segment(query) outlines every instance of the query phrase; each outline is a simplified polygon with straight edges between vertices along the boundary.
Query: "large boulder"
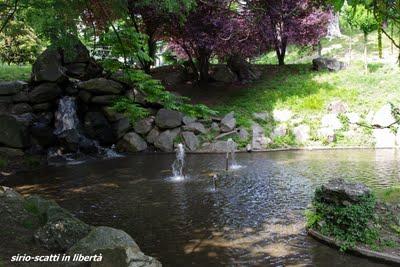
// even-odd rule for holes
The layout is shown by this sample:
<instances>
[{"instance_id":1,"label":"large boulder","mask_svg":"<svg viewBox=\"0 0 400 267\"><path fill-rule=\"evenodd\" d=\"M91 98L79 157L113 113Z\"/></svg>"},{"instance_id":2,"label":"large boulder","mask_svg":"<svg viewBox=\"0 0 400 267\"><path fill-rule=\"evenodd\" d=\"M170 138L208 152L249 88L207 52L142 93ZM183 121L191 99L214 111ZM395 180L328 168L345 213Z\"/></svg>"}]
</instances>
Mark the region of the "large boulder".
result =
<instances>
[{"instance_id":1,"label":"large boulder","mask_svg":"<svg viewBox=\"0 0 400 267\"><path fill-rule=\"evenodd\" d=\"M27 148L30 144L30 139L28 129L29 125L22 120L15 116L4 114L0 114L0 143L7 146L17 148Z\"/></svg>"},{"instance_id":2,"label":"large boulder","mask_svg":"<svg viewBox=\"0 0 400 267\"><path fill-rule=\"evenodd\" d=\"M148 134L146 138L146 141L150 144L154 144L154 143L159 135L160 135L160 130L156 127L154 127Z\"/></svg>"},{"instance_id":3,"label":"large boulder","mask_svg":"<svg viewBox=\"0 0 400 267\"><path fill-rule=\"evenodd\" d=\"M202 123L198 122L194 122L187 124L182 127L184 131L189 131L193 132L197 134L203 134L207 133L207 131L205 127Z\"/></svg>"},{"instance_id":4,"label":"large boulder","mask_svg":"<svg viewBox=\"0 0 400 267\"><path fill-rule=\"evenodd\" d=\"M117 146L119 151L128 152L138 152L143 151L147 149L147 145L146 141L144 141L142 137L140 137L137 133L133 132L128 132L130 133L125 134L122 139L118 142Z\"/></svg>"},{"instance_id":5,"label":"large boulder","mask_svg":"<svg viewBox=\"0 0 400 267\"><path fill-rule=\"evenodd\" d=\"M386 128L384 129L374 129L373 131L373 135L376 149L377 148L392 148L396 146L396 136L390 129Z\"/></svg>"},{"instance_id":6,"label":"large boulder","mask_svg":"<svg viewBox=\"0 0 400 267\"><path fill-rule=\"evenodd\" d=\"M300 144L304 143L308 141L310 137L310 127L307 125L303 125L305 124L297 126L293 129L293 133L295 137L296 142Z\"/></svg>"},{"instance_id":7,"label":"large boulder","mask_svg":"<svg viewBox=\"0 0 400 267\"><path fill-rule=\"evenodd\" d=\"M251 144L252 150L262 150L266 148L272 141L272 140L266 137L264 131L264 130L259 124L255 123L252 126L252 146Z\"/></svg>"},{"instance_id":8,"label":"large boulder","mask_svg":"<svg viewBox=\"0 0 400 267\"><path fill-rule=\"evenodd\" d=\"M67 253L72 256L77 254L86 255L102 255L102 260L98 262L92 262L88 263L88 266L102 266L106 267L110 266L129 267L161 267L161 263L155 259L144 254L143 253L133 239L126 233L124 231L108 227L97 227L91 231L91 232L72 247Z\"/></svg>"},{"instance_id":9,"label":"large boulder","mask_svg":"<svg viewBox=\"0 0 400 267\"><path fill-rule=\"evenodd\" d=\"M237 76L239 80L243 82L256 80L260 78L261 74L260 72L256 70L253 66L241 57L236 55L229 58L227 63L230 70Z\"/></svg>"},{"instance_id":10,"label":"large boulder","mask_svg":"<svg viewBox=\"0 0 400 267\"><path fill-rule=\"evenodd\" d=\"M125 117L117 121L112 124L112 128L117 139L121 138L124 134L128 132L131 127L130 121L129 119Z\"/></svg>"},{"instance_id":11,"label":"large boulder","mask_svg":"<svg viewBox=\"0 0 400 267\"><path fill-rule=\"evenodd\" d=\"M135 132L139 134L144 134L142 135L149 133L153 127L154 119L154 117L147 117L149 118L142 119L135 122L134 127Z\"/></svg>"},{"instance_id":12,"label":"large boulder","mask_svg":"<svg viewBox=\"0 0 400 267\"><path fill-rule=\"evenodd\" d=\"M197 136L192 132L182 132L181 136L182 134L183 141L185 145L189 150L190 151L195 151L199 146L200 142Z\"/></svg>"},{"instance_id":13,"label":"large boulder","mask_svg":"<svg viewBox=\"0 0 400 267\"><path fill-rule=\"evenodd\" d=\"M325 70L332 71L337 71L341 70L345 68L345 64L335 59L328 58L322 57L317 58L313 59L312 64L313 62L313 69L317 71Z\"/></svg>"},{"instance_id":14,"label":"large boulder","mask_svg":"<svg viewBox=\"0 0 400 267\"><path fill-rule=\"evenodd\" d=\"M63 80L66 78L65 73L65 69L62 65L62 58L57 49L48 48L39 56L35 62L32 67L32 77L33 81L38 82L58 82Z\"/></svg>"},{"instance_id":15,"label":"large boulder","mask_svg":"<svg viewBox=\"0 0 400 267\"><path fill-rule=\"evenodd\" d=\"M18 103L14 105L13 105L11 109L11 113L13 114L20 115L18 114L28 113L33 111L32 106L27 103Z\"/></svg>"},{"instance_id":16,"label":"large boulder","mask_svg":"<svg viewBox=\"0 0 400 267\"><path fill-rule=\"evenodd\" d=\"M111 106L118 98L118 96L116 95L101 95L99 96L95 96L90 99L91 103L106 106Z\"/></svg>"},{"instance_id":17,"label":"large boulder","mask_svg":"<svg viewBox=\"0 0 400 267\"><path fill-rule=\"evenodd\" d=\"M34 123L32 127L30 129L31 134L33 138L40 146L45 147L50 147L56 144L57 140L57 139L54 133L54 129L50 126L43 123Z\"/></svg>"},{"instance_id":18,"label":"large boulder","mask_svg":"<svg viewBox=\"0 0 400 267\"><path fill-rule=\"evenodd\" d=\"M224 132L228 132L233 131L236 126L236 120L234 116L234 112L233 111L224 116L226 117L224 117L221 121L220 126L221 131Z\"/></svg>"},{"instance_id":19,"label":"large boulder","mask_svg":"<svg viewBox=\"0 0 400 267\"><path fill-rule=\"evenodd\" d=\"M339 204L339 205L348 203L352 204L356 204L360 202L364 198L370 196L371 191L368 187L363 184L359 183L353 183L345 181L342 179L334 179L323 185L317 190L316 197L327 203L334 204Z\"/></svg>"},{"instance_id":20,"label":"large boulder","mask_svg":"<svg viewBox=\"0 0 400 267\"><path fill-rule=\"evenodd\" d=\"M273 138L277 138L285 136L288 132L288 128L287 125L283 124L281 124L274 128L274 130L272 132L271 137Z\"/></svg>"},{"instance_id":21,"label":"large boulder","mask_svg":"<svg viewBox=\"0 0 400 267\"><path fill-rule=\"evenodd\" d=\"M377 111L373 117L372 121L372 125L380 127L388 127L396 123L396 120L392 112L392 108L390 104L387 104Z\"/></svg>"},{"instance_id":22,"label":"large boulder","mask_svg":"<svg viewBox=\"0 0 400 267\"><path fill-rule=\"evenodd\" d=\"M30 92L29 93L29 98L32 103L41 103L45 102L52 101L62 94L62 92L60 88L57 84L53 83L43 83L38 86L34 87L32 91Z\"/></svg>"},{"instance_id":23,"label":"large boulder","mask_svg":"<svg viewBox=\"0 0 400 267\"><path fill-rule=\"evenodd\" d=\"M327 110L332 113L335 114L339 114L346 113L348 110L349 109L347 104L344 102L340 100L336 100L331 102L327 105Z\"/></svg>"},{"instance_id":24,"label":"large boulder","mask_svg":"<svg viewBox=\"0 0 400 267\"><path fill-rule=\"evenodd\" d=\"M232 83L238 80L238 78L236 74L232 72L232 70L225 65L212 66L210 75L212 79L218 82L231 83Z\"/></svg>"},{"instance_id":25,"label":"large boulder","mask_svg":"<svg viewBox=\"0 0 400 267\"><path fill-rule=\"evenodd\" d=\"M117 94L121 94L123 90L123 85L117 82L103 78L95 78L89 80L78 83L78 87L91 93L96 95Z\"/></svg>"},{"instance_id":26,"label":"large boulder","mask_svg":"<svg viewBox=\"0 0 400 267\"><path fill-rule=\"evenodd\" d=\"M207 144L203 145L202 149L201 149L202 151L213 152L219 153L224 152L228 152L228 143L229 142L220 140L221 141L217 141L210 144Z\"/></svg>"},{"instance_id":27,"label":"large boulder","mask_svg":"<svg viewBox=\"0 0 400 267\"><path fill-rule=\"evenodd\" d=\"M27 87L27 83L22 81L9 81L5 82L0 82L0 96L7 95L14 95L18 93L22 90Z\"/></svg>"},{"instance_id":28,"label":"large boulder","mask_svg":"<svg viewBox=\"0 0 400 267\"><path fill-rule=\"evenodd\" d=\"M113 132L112 128L108 121L105 117L101 112L97 112L86 112L84 120L84 129L88 136L99 141L103 145L110 145L116 142L116 137Z\"/></svg>"},{"instance_id":29,"label":"large boulder","mask_svg":"<svg viewBox=\"0 0 400 267\"><path fill-rule=\"evenodd\" d=\"M178 127L177 129L169 130L167 130L163 132L158 135L154 142L155 147L159 149L164 152L172 152L175 138L177 137L180 131L180 130Z\"/></svg>"},{"instance_id":30,"label":"large boulder","mask_svg":"<svg viewBox=\"0 0 400 267\"><path fill-rule=\"evenodd\" d=\"M182 123L182 113L177 111L165 109L160 109L157 113L156 115L155 122L158 127L162 129L169 129L179 127Z\"/></svg>"},{"instance_id":31,"label":"large boulder","mask_svg":"<svg viewBox=\"0 0 400 267\"><path fill-rule=\"evenodd\" d=\"M69 35L69 42L62 47L61 47L63 58L63 63L65 64L80 63L88 63L90 59L90 56L89 51L81 41L76 37L71 35L70 37Z\"/></svg>"}]
</instances>

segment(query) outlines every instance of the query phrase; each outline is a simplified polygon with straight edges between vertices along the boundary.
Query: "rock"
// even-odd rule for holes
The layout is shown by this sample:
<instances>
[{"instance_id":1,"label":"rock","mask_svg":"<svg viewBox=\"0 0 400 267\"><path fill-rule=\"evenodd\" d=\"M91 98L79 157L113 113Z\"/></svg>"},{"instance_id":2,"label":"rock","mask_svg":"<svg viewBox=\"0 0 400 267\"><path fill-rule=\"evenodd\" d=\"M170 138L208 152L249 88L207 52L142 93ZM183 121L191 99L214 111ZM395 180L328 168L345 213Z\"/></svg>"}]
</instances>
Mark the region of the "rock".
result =
<instances>
[{"instance_id":1,"label":"rock","mask_svg":"<svg viewBox=\"0 0 400 267\"><path fill-rule=\"evenodd\" d=\"M241 128L238 129L238 135L241 140L247 140L249 137L249 133L246 129L241 127Z\"/></svg>"},{"instance_id":2,"label":"rock","mask_svg":"<svg viewBox=\"0 0 400 267\"><path fill-rule=\"evenodd\" d=\"M0 96L0 103L2 103L11 104L13 101L13 97L11 96Z\"/></svg>"},{"instance_id":3,"label":"rock","mask_svg":"<svg viewBox=\"0 0 400 267\"><path fill-rule=\"evenodd\" d=\"M78 83L78 88L85 90L93 94L98 95L117 94L121 94L123 90L123 86L119 83L112 80L110 80L103 78L95 78L87 81L85 81Z\"/></svg>"},{"instance_id":4,"label":"rock","mask_svg":"<svg viewBox=\"0 0 400 267\"><path fill-rule=\"evenodd\" d=\"M147 149L147 144L137 133L133 132L128 132L130 133L125 134L122 139L118 142L117 147L119 151L130 152L138 152L143 151Z\"/></svg>"},{"instance_id":5,"label":"rock","mask_svg":"<svg viewBox=\"0 0 400 267\"><path fill-rule=\"evenodd\" d=\"M182 119L183 124L187 125L192 123L196 122L197 119L189 116L184 116Z\"/></svg>"},{"instance_id":6,"label":"rock","mask_svg":"<svg viewBox=\"0 0 400 267\"><path fill-rule=\"evenodd\" d=\"M89 62L90 58L89 50L86 47L77 37L71 35L71 36L67 37L69 38L69 42L61 48L63 52L63 63L65 64L80 63L85 63L85 64Z\"/></svg>"},{"instance_id":7,"label":"rock","mask_svg":"<svg viewBox=\"0 0 400 267\"><path fill-rule=\"evenodd\" d=\"M223 65L215 65L217 66L213 66L211 71L210 75L212 79L218 82L231 83L232 83L238 80L238 78L236 74L231 71L227 66Z\"/></svg>"},{"instance_id":8,"label":"rock","mask_svg":"<svg viewBox=\"0 0 400 267\"><path fill-rule=\"evenodd\" d=\"M20 149L11 148L7 147L0 147L0 155L7 157L13 157L24 156L24 151Z\"/></svg>"},{"instance_id":9,"label":"rock","mask_svg":"<svg viewBox=\"0 0 400 267\"><path fill-rule=\"evenodd\" d=\"M135 132L139 134L143 134L144 135L150 132L153 127L154 119L153 117L147 117L149 118L142 119L136 122L135 121L134 128Z\"/></svg>"},{"instance_id":10,"label":"rock","mask_svg":"<svg viewBox=\"0 0 400 267\"><path fill-rule=\"evenodd\" d=\"M115 122L124 118L128 118L124 114L116 112L113 108L109 107L105 107L102 109L103 113L110 122Z\"/></svg>"},{"instance_id":11,"label":"rock","mask_svg":"<svg viewBox=\"0 0 400 267\"><path fill-rule=\"evenodd\" d=\"M163 129L169 129L179 127L182 123L182 113L176 111L164 109L160 109L157 113L155 120L156 125L160 128Z\"/></svg>"},{"instance_id":12,"label":"rock","mask_svg":"<svg viewBox=\"0 0 400 267\"><path fill-rule=\"evenodd\" d=\"M197 134L203 134L207 133L207 131L203 124L199 122L194 122L187 124L182 127L184 131L189 131L193 132Z\"/></svg>"},{"instance_id":13,"label":"rock","mask_svg":"<svg viewBox=\"0 0 400 267\"><path fill-rule=\"evenodd\" d=\"M86 236L90 231L90 226L75 218L71 215L65 211L60 211L63 209L54 207L53 209L59 209L57 218L50 219L46 224L37 231L36 231L34 235L35 241L45 248L51 251L56 252L65 252L80 240ZM48 212L57 212L55 211L51 211L51 207ZM54 214L53 217L57 217Z\"/></svg>"},{"instance_id":14,"label":"rock","mask_svg":"<svg viewBox=\"0 0 400 267\"><path fill-rule=\"evenodd\" d=\"M218 124L219 123L213 122L211 124L210 130L211 128L211 132L212 131L217 133L220 132L220 128Z\"/></svg>"},{"instance_id":15,"label":"rock","mask_svg":"<svg viewBox=\"0 0 400 267\"><path fill-rule=\"evenodd\" d=\"M102 266L107 267L107 266L130 267L161 267L161 263L151 257L145 255L141 252L139 247L129 235L123 231L108 227L101 226L94 228L91 232L72 247L67 253L72 256L76 254L89 255L102 255L102 262L92 262L89 266Z\"/></svg>"},{"instance_id":16,"label":"rock","mask_svg":"<svg viewBox=\"0 0 400 267\"><path fill-rule=\"evenodd\" d=\"M255 122L252 126L252 150L261 150L266 148L266 146L272 142L271 139L270 139L265 136L263 128L258 124L256 123Z\"/></svg>"},{"instance_id":17,"label":"rock","mask_svg":"<svg viewBox=\"0 0 400 267\"><path fill-rule=\"evenodd\" d=\"M154 127L148 134L146 138L146 141L151 144L154 144L155 141L160 134L160 132L158 128L156 127Z\"/></svg>"},{"instance_id":18,"label":"rock","mask_svg":"<svg viewBox=\"0 0 400 267\"><path fill-rule=\"evenodd\" d=\"M54 129L48 125L44 124L36 123L31 127L30 131L32 136L36 141L39 145L45 148L50 147L55 145L57 141L57 139L54 133Z\"/></svg>"},{"instance_id":19,"label":"rock","mask_svg":"<svg viewBox=\"0 0 400 267\"><path fill-rule=\"evenodd\" d=\"M342 179L334 179L325 184L320 187L320 190L316 190L316 198L321 200L327 203L336 204L344 204L349 203L356 204L360 202L364 198L370 196L371 191L368 187L361 183L355 183L347 182Z\"/></svg>"},{"instance_id":20,"label":"rock","mask_svg":"<svg viewBox=\"0 0 400 267\"><path fill-rule=\"evenodd\" d=\"M18 93L14 95L12 99L14 103L29 102L29 94L28 90L23 90Z\"/></svg>"},{"instance_id":21,"label":"rock","mask_svg":"<svg viewBox=\"0 0 400 267\"><path fill-rule=\"evenodd\" d=\"M396 136L390 129L386 128L387 129L374 129L373 131L373 135L375 143L375 147L378 148L392 148L396 146Z\"/></svg>"},{"instance_id":22,"label":"rock","mask_svg":"<svg viewBox=\"0 0 400 267\"><path fill-rule=\"evenodd\" d=\"M29 104L25 103L17 103L19 104L15 104L11 109L11 113L13 114L20 115L18 114L28 113L33 111L32 107Z\"/></svg>"},{"instance_id":23,"label":"rock","mask_svg":"<svg viewBox=\"0 0 400 267\"><path fill-rule=\"evenodd\" d=\"M25 82L21 81L8 81L4 82L0 82L0 96L9 95L14 95L18 93L28 86L29 85Z\"/></svg>"},{"instance_id":24,"label":"rock","mask_svg":"<svg viewBox=\"0 0 400 267\"><path fill-rule=\"evenodd\" d=\"M295 139L297 143L301 144L306 142L308 141L310 137L309 132L310 134L310 127L307 125L299 125L293 129L293 134L295 135Z\"/></svg>"},{"instance_id":25,"label":"rock","mask_svg":"<svg viewBox=\"0 0 400 267\"><path fill-rule=\"evenodd\" d=\"M326 128L322 128L317 131L317 135L325 141L329 143L331 143L335 141L336 139L336 135L333 129L332 128L328 128L324 127Z\"/></svg>"},{"instance_id":26,"label":"rock","mask_svg":"<svg viewBox=\"0 0 400 267\"><path fill-rule=\"evenodd\" d=\"M47 102L45 103L41 103L33 105L33 110L36 112L44 111L48 111L52 109L53 108L53 104L51 103Z\"/></svg>"},{"instance_id":27,"label":"rock","mask_svg":"<svg viewBox=\"0 0 400 267\"><path fill-rule=\"evenodd\" d=\"M394 117L392 113L392 108L390 104L386 104L380 109L378 111L374 116L372 120L372 125L380 127L388 127L395 123L396 123L396 119Z\"/></svg>"},{"instance_id":28,"label":"rock","mask_svg":"<svg viewBox=\"0 0 400 267\"><path fill-rule=\"evenodd\" d=\"M87 79L99 77L103 74L103 69L100 64L96 64L98 63L93 59L91 58L86 68L86 76L84 77L85 81Z\"/></svg>"},{"instance_id":29,"label":"rock","mask_svg":"<svg viewBox=\"0 0 400 267\"><path fill-rule=\"evenodd\" d=\"M271 136L273 138L282 137L286 135L288 131L288 129L286 125L282 124L280 125L275 128L274 129Z\"/></svg>"},{"instance_id":30,"label":"rock","mask_svg":"<svg viewBox=\"0 0 400 267\"><path fill-rule=\"evenodd\" d=\"M181 129L177 128L172 130L167 130L159 134L154 143L155 147L159 149L164 152L172 152L173 150L173 146L175 138L177 137Z\"/></svg>"},{"instance_id":31,"label":"rock","mask_svg":"<svg viewBox=\"0 0 400 267\"><path fill-rule=\"evenodd\" d=\"M334 114L339 114L346 113L348 110L348 105L342 101L338 100L334 101L333 101L328 104L327 109L330 112Z\"/></svg>"},{"instance_id":32,"label":"rock","mask_svg":"<svg viewBox=\"0 0 400 267\"><path fill-rule=\"evenodd\" d=\"M217 141L210 144L205 144L205 146L203 146L201 150L203 151L212 152L216 152L218 153L223 152L227 152L228 150L228 143L229 142L225 141L220 140L222 141Z\"/></svg>"},{"instance_id":33,"label":"rock","mask_svg":"<svg viewBox=\"0 0 400 267\"><path fill-rule=\"evenodd\" d=\"M345 68L345 64L335 59L320 57L318 58L313 59L312 64L313 62L313 69L317 71L325 70L332 71L337 71L341 70Z\"/></svg>"},{"instance_id":34,"label":"rock","mask_svg":"<svg viewBox=\"0 0 400 267\"><path fill-rule=\"evenodd\" d=\"M190 151L195 151L199 146L200 142L197 136L192 132L182 132L182 136L184 143L189 150Z\"/></svg>"},{"instance_id":35,"label":"rock","mask_svg":"<svg viewBox=\"0 0 400 267\"><path fill-rule=\"evenodd\" d=\"M286 122L290 120L292 118L293 114L290 110L286 109L281 110L277 109L273 111L273 117L274 121L279 122Z\"/></svg>"},{"instance_id":36,"label":"rock","mask_svg":"<svg viewBox=\"0 0 400 267\"><path fill-rule=\"evenodd\" d=\"M32 77L33 81L38 82L59 82L66 79L65 73L65 69L62 64L61 56L56 49L50 48L44 51L37 59L35 63L33 64L32 69Z\"/></svg>"},{"instance_id":37,"label":"rock","mask_svg":"<svg viewBox=\"0 0 400 267\"><path fill-rule=\"evenodd\" d=\"M246 151L248 152L252 152L252 145L251 144L247 144L246 147Z\"/></svg>"},{"instance_id":38,"label":"rock","mask_svg":"<svg viewBox=\"0 0 400 267\"><path fill-rule=\"evenodd\" d=\"M83 101L83 102L87 104L91 102L92 94L88 93L90 92L84 91L80 91L78 94L79 99Z\"/></svg>"},{"instance_id":39,"label":"rock","mask_svg":"<svg viewBox=\"0 0 400 267\"><path fill-rule=\"evenodd\" d=\"M256 70L253 66L240 56L236 55L232 55L228 60L227 64L230 70L237 76L240 81L244 82L256 80L260 78L261 74L260 72Z\"/></svg>"},{"instance_id":40,"label":"rock","mask_svg":"<svg viewBox=\"0 0 400 267\"><path fill-rule=\"evenodd\" d=\"M236 126L236 120L234 116L234 112L233 111L229 113L221 120L220 127L221 131L224 132L229 132L233 130Z\"/></svg>"},{"instance_id":41,"label":"rock","mask_svg":"<svg viewBox=\"0 0 400 267\"><path fill-rule=\"evenodd\" d=\"M34 87L32 91L30 93L29 91L29 96L30 102L35 103L39 103L51 101L55 99L59 96L60 96L62 91L61 90L56 83L43 83L38 86Z\"/></svg>"},{"instance_id":42,"label":"rock","mask_svg":"<svg viewBox=\"0 0 400 267\"><path fill-rule=\"evenodd\" d=\"M69 77L71 77L79 79L85 79L86 75L86 70L87 64L85 63L73 63L65 66L66 72Z\"/></svg>"},{"instance_id":43,"label":"rock","mask_svg":"<svg viewBox=\"0 0 400 267\"><path fill-rule=\"evenodd\" d=\"M115 121L112 125L112 128L117 139L121 138L126 133L130 130L131 126L130 122L128 118L124 118L120 120L116 122Z\"/></svg>"},{"instance_id":44,"label":"rock","mask_svg":"<svg viewBox=\"0 0 400 267\"><path fill-rule=\"evenodd\" d=\"M322 127L326 128L330 128L334 130L338 130L342 128L343 126L341 122L338 118L336 114L327 114L323 116L321 122Z\"/></svg>"},{"instance_id":45,"label":"rock","mask_svg":"<svg viewBox=\"0 0 400 267\"><path fill-rule=\"evenodd\" d=\"M65 93L70 96L74 96L78 94L79 92L78 88L74 85L68 85L65 89Z\"/></svg>"},{"instance_id":46,"label":"rock","mask_svg":"<svg viewBox=\"0 0 400 267\"><path fill-rule=\"evenodd\" d=\"M265 122L268 121L269 117L269 114L266 112L261 112L257 113L254 113L252 114L254 119L257 120Z\"/></svg>"},{"instance_id":47,"label":"rock","mask_svg":"<svg viewBox=\"0 0 400 267\"><path fill-rule=\"evenodd\" d=\"M100 105L109 106L113 104L118 98L118 96L114 95L103 95L99 96L95 96L91 98L91 103Z\"/></svg>"},{"instance_id":48,"label":"rock","mask_svg":"<svg viewBox=\"0 0 400 267\"><path fill-rule=\"evenodd\" d=\"M350 124L355 124L359 123L361 119L360 120L360 115L357 113L347 113L345 114L348 119Z\"/></svg>"},{"instance_id":49,"label":"rock","mask_svg":"<svg viewBox=\"0 0 400 267\"><path fill-rule=\"evenodd\" d=\"M105 117L101 112L89 112L85 114L84 123L84 128L89 137L97 140L103 145L110 145L116 142L116 137L114 134L110 124L109 123Z\"/></svg>"},{"instance_id":50,"label":"rock","mask_svg":"<svg viewBox=\"0 0 400 267\"><path fill-rule=\"evenodd\" d=\"M11 115L1 114L0 117L0 143L6 146L17 148L27 148L30 144L30 140L28 131L26 123L19 118Z\"/></svg>"}]
</instances>

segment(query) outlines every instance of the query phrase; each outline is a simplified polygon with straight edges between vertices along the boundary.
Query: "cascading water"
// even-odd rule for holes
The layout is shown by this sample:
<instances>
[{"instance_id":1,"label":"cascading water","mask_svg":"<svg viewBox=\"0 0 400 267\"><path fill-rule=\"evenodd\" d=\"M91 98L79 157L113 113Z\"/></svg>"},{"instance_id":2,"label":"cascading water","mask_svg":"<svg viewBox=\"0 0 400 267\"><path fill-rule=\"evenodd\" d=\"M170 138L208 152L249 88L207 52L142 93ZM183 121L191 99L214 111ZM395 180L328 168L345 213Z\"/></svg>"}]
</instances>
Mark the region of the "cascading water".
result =
<instances>
[{"instance_id":1,"label":"cascading water","mask_svg":"<svg viewBox=\"0 0 400 267\"><path fill-rule=\"evenodd\" d=\"M183 180L184 178L183 170L184 166L185 152L184 148L182 144L178 144L176 151L176 158L172 165L172 171L173 175L172 179L176 181Z\"/></svg>"},{"instance_id":2,"label":"cascading water","mask_svg":"<svg viewBox=\"0 0 400 267\"><path fill-rule=\"evenodd\" d=\"M227 152L226 156L227 164L227 169L231 169L233 170L238 169L242 167L241 165L237 164L235 157L235 153L237 148L236 145L236 144L230 137L227 141ZM229 163L230 160L230 165Z\"/></svg>"},{"instance_id":3,"label":"cascading water","mask_svg":"<svg viewBox=\"0 0 400 267\"><path fill-rule=\"evenodd\" d=\"M55 114L55 129L54 134L62 138L68 136L75 136L75 138L72 138L78 147L78 152L81 147L85 147L86 149L91 151L90 155L94 152L102 157L109 158L121 157L121 155L114 151L114 147L108 148L100 146L98 142L94 140L90 139L83 134L80 128L78 115L77 114L77 107L76 98L69 96L64 96L59 100L58 109ZM81 153L70 154L63 154L61 150L57 149L52 149L54 150L49 150L48 158L64 158L68 162L77 162L76 157Z\"/></svg>"},{"instance_id":4,"label":"cascading water","mask_svg":"<svg viewBox=\"0 0 400 267\"><path fill-rule=\"evenodd\" d=\"M77 106L76 101L74 97L66 96L59 100L58 109L55 114L55 129L54 134L59 135L65 132L66 131L75 129L77 130L79 124L79 120L77 114Z\"/></svg>"}]
</instances>

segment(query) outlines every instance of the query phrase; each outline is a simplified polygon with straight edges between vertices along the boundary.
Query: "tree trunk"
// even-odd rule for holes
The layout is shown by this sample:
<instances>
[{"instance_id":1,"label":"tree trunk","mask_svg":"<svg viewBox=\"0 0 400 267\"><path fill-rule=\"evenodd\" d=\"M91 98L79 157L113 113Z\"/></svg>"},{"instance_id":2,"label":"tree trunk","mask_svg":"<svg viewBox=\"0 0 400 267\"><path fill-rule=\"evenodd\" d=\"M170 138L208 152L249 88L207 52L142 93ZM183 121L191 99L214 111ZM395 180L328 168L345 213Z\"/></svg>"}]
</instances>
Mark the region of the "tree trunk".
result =
<instances>
[{"instance_id":1,"label":"tree trunk","mask_svg":"<svg viewBox=\"0 0 400 267\"><path fill-rule=\"evenodd\" d=\"M286 47L286 43L285 41L281 41L283 42L279 44L280 45L276 47L276 52L278 60L278 64L281 66L285 65L285 61Z\"/></svg>"},{"instance_id":2,"label":"tree trunk","mask_svg":"<svg viewBox=\"0 0 400 267\"><path fill-rule=\"evenodd\" d=\"M367 47L368 41L368 34L366 33L364 33L364 70L366 75L368 72L368 57L367 59L368 53Z\"/></svg>"},{"instance_id":3,"label":"tree trunk","mask_svg":"<svg viewBox=\"0 0 400 267\"><path fill-rule=\"evenodd\" d=\"M148 56L153 60L151 61L145 61L143 64L143 69L146 73L150 73L151 66L153 66L156 58L157 44L156 40L149 35L147 42L148 50Z\"/></svg>"},{"instance_id":4,"label":"tree trunk","mask_svg":"<svg viewBox=\"0 0 400 267\"><path fill-rule=\"evenodd\" d=\"M209 73L209 57L207 53L201 53L199 58L197 60L198 69L199 73L199 82L202 83L206 83L208 82L210 78Z\"/></svg>"},{"instance_id":5,"label":"tree trunk","mask_svg":"<svg viewBox=\"0 0 400 267\"><path fill-rule=\"evenodd\" d=\"M319 41L317 46L318 52L318 57L322 57L322 46L321 41Z\"/></svg>"}]
</instances>

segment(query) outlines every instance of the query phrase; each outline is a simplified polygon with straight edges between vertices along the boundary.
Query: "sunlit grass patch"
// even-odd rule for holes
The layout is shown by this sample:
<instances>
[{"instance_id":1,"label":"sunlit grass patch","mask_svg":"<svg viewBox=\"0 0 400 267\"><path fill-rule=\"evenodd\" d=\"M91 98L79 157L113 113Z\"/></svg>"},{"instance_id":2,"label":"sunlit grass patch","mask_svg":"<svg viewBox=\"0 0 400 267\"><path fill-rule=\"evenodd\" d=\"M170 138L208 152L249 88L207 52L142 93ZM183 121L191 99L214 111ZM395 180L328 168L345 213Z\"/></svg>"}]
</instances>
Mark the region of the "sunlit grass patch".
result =
<instances>
[{"instance_id":1,"label":"sunlit grass patch","mask_svg":"<svg viewBox=\"0 0 400 267\"><path fill-rule=\"evenodd\" d=\"M1 81L21 80L25 81L29 80L31 72L31 66L29 65L17 66L19 65L8 65L0 63L0 81Z\"/></svg>"}]
</instances>

